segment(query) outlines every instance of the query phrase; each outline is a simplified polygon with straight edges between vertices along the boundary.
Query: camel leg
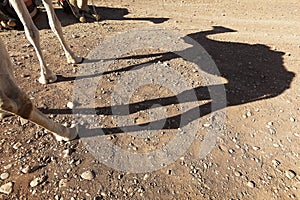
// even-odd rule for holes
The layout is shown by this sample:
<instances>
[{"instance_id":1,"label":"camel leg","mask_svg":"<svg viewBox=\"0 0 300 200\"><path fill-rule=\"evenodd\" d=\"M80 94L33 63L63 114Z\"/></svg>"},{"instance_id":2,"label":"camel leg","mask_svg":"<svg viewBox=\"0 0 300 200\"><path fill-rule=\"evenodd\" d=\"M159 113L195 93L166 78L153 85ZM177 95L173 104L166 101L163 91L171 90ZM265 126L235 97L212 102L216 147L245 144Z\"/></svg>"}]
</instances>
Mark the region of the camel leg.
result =
<instances>
[{"instance_id":1,"label":"camel leg","mask_svg":"<svg viewBox=\"0 0 300 200\"><path fill-rule=\"evenodd\" d=\"M68 63L72 64L81 63L82 61L82 57L77 57L71 50L66 43L63 37L63 35L61 25L56 15L55 14L52 4L52 0L43 0L43 3L46 10L48 16L49 24L52 30L55 34L60 42L63 49L65 53L67 60Z\"/></svg>"},{"instance_id":2,"label":"camel leg","mask_svg":"<svg viewBox=\"0 0 300 200\"><path fill-rule=\"evenodd\" d=\"M92 1L92 12L89 8L88 4L88 0L78 0L77 3L78 1L78 6L80 9L80 10L84 11L85 15L90 18L95 20L98 21L101 19L100 15L97 13L93 0Z\"/></svg>"},{"instance_id":3,"label":"camel leg","mask_svg":"<svg viewBox=\"0 0 300 200\"><path fill-rule=\"evenodd\" d=\"M15 99L12 99L8 97L1 91L0 92L0 109L2 112L15 114L25 119L29 120L38 125L41 126L46 129L53 133L57 141L69 141L75 139L77 136L77 132L76 128L67 128L63 126L60 124L56 123L48 118L44 114L34 107L32 103L23 91L21 91L15 84L14 91L16 93L18 93L17 97L19 98ZM10 80L5 80L8 81Z\"/></svg>"},{"instance_id":4,"label":"camel leg","mask_svg":"<svg viewBox=\"0 0 300 200\"><path fill-rule=\"evenodd\" d=\"M35 108L33 104L26 94L17 86L14 80L12 70L12 64L10 60L9 56L1 40L0 41L0 58L1 56L0 65L0 111L11 113L19 116L25 119L27 119L43 127L53 133L57 140L62 141L60 140L68 141L77 138L77 130L74 128L70 129L58 124L51 120L45 115Z\"/></svg>"},{"instance_id":5,"label":"camel leg","mask_svg":"<svg viewBox=\"0 0 300 200\"><path fill-rule=\"evenodd\" d=\"M77 0L67 0L69 7L70 5L71 10L74 15L80 22L85 23L86 21L86 20L85 16L81 13L80 14L80 10L77 3Z\"/></svg>"},{"instance_id":6,"label":"camel leg","mask_svg":"<svg viewBox=\"0 0 300 200\"><path fill-rule=\"evenodd\" d=\"M77 0L78 7L82 10L86 12L89 12L88 1L89 0Z\"/></svg>"},{"instance_id":7,"label":"camel leg","mask_svg":"<svg viewBox=\"0 0 300 200\"><path fill-rule=\"evenodd\" d=\"M56 123L45 116L44 114L34 107L30 114L29 118L28 119L33 122L45 128L53 133L57 141L69 141L75 139L77 136L77 131L76 127L72 128L66 128L66 127L61 125L61 124Z\"/></svg>"},{"instance_id":8,"label":"camel leg","mask_svg":"<svg viewBox=\"0 0 300 200\"><path fill-rule=\"evenodd\" d=\"M40 41L39 34L38 30L34 24L24 2L25 1L15 0L10 0L10 2L12 6L15 10L18 16L24 27L26 37L33 46L37 54L41 69L40 74L39 82L43 84L56 81L57 78L55 74L48 68L47 68L45 63L40 45Z\"/></svg>"}]
</instances>

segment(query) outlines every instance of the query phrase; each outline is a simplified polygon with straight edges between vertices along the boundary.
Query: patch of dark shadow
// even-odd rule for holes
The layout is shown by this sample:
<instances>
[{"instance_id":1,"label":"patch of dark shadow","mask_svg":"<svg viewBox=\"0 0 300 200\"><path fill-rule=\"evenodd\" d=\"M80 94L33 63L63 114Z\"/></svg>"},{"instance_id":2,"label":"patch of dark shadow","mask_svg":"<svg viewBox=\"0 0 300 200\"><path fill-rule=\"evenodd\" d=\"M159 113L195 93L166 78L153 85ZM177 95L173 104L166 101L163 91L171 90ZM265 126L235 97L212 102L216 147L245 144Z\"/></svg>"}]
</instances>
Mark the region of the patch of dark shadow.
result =
<instances>
[{"instance_id":1,"label":"patch of dark shadow","mask_svg":"<svg viewBox=\"0 0 300 200\"><path fill-rule=\"evenodd\" d=\"M251 44L236 42L219 41L209 38L210 35L237 31L221 26L215 26L210 30L196 32L188 35L183 39L188 43L191 38L198 43L205 49L215 62L222 77L228 81L221 86L225 88L226 93L227 107L239 105L277 97L289 88L295 76L293 72L287 71L284 65L283 60L284 52L273 50L268 46L261 44ZM90 108L94 111L97 110L97 114L111 115L112 113L116 113L120 115L127 113L121 111L126 108L130 110L130 114L149 109L154 105L166 106L179 103L177 98L181 97L180 103L190 102L195 100L189 97L191 93L196 94L198 101L206 100L207 102L180 114L151 122L146 124L148 130L156 130L163 121L165 125L162 129L174 129L182 127L191 122L212 112L211 104L215 103L216 99L211 99L207 86L200 86L182 92L178 94L162 98L156 98L125 105L114 105L110 107L94 108ZM144 63L140 63L139 66L148 67L152 63L160 61L163 62L178 58L181 55L196 51L198 47L193 46L180 52L167 52L160 55L153 54L153 59ZM144 125L135 125L100 129L106 134L112 134L145 130ZM69 111L57 109L51 110L42 110L47 113L62 114L69 114ZM93 130L86 130L80 137L90 137L100 131L95 129ZM120 70L124 72L136 69L134 65L123 66ZM200 69L210 74L209 65ZM138 55L134 58L149 58L151 55ZM218 110L226 108L224 106L219 106ZM110 112L116 110L121 112ZM217 87L221 85L211 85Z\"/></svg>"},{"instance_id":2,"label":"patch of dark shadow","mask_svg":"<svg viewBox=\"0 0 300 200\"><path fill-rule=\"evenodd\" d=\"M163 18L157 17L159 18L151 17L137 17L133 18L125 16L129 14L129 12L127 8L115 8L95 6L96 12L101 16L101 20L99 21L109 20L113 20L122 21L126 20L131 21L142 21L151 22L155 24L158 24L163 23L169 20L169 18ZM60 22L63 27L78 23L80 23L78 19L71 13L64 12L62 8L54 8L55 12ZM39 16L34 20L36 25L40 30L43 29L50 29L46 12L42 9L41 8L41 12ZM87 22L88 23L92 23L96 20L89 19L88 17ZM91 11L93 8L89 6Z\"/></svg>"}]
</instances>

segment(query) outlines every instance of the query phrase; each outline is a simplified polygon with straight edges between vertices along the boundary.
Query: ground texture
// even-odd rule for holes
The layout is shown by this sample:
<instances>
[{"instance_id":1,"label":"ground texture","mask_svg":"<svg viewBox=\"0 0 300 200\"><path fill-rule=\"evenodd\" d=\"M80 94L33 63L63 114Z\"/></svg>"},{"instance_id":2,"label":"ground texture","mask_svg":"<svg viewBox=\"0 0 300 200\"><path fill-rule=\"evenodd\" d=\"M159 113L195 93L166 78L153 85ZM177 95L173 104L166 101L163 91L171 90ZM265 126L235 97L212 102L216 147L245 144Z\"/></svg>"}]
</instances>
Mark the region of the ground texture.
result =
<instances>
[{"instance_id":1,"label":"ground texture","mask_svg":"<svg viewBox=\"0 0 300 200\"><path fill-rule=\"evenodd\" d=\"M66 143L58 143L52 135L40 127L14 116L3 119L0 123L0 186L10 194L0 193L0 199L278 199L300 199L300 104L299 69L300 43L299 0L284 1L280 0L192 0L188 1L170 0L159 1L149 0L109 0L96 0L95 4L102 18L100 22L79 23L57 7L56 12L63 26L63 32L73 51L91 61L80 65L67 65L59 43L49 28L42 13L37 23L40 30L41 44L46 61L51 69L60 76L57 83L42 85L37 82L39 75L38 61L34 50L25 37L23 31L4 31L0 33L15 66L14 72L18 84L30 97L36 106L56 122L68 125L76 122L91 130L95 130L90 121L75 118L67 104L74 100L76 77L89 89L88 84L97 76L97 86L93 96L94 106L77 105L80 111L98 123L96 134L81 132L82 139ZM145 29L169 30L182 34L182 38L158 37L150 43L163 45L143 46L121 53L121 59L116 58L103 70L93 74L77 75L83 67L92 63L105 63L106 56L92 57L91 52L98 52L97 47L114 37L134 29L139 30ZM185 59L183 55L193 59L200 52L189 43L190 39L203 47L218 67L219 74L212 74L208 65L197 67L194 60ZM145 40L142 34L127 40L111 40L112 47L101 51L104 55L107 49L107 55L119 48L124 50L133 43ZM184 142L175 144L178 154L169 159L162 159L154 153L166 147L178 138ZM133 156L133 160L118 155L116 148L112 150L94 148L101 144L108 144L104 140ZM138 156L153 152L157 159L152 168ZM185 41L191 45L174 51L169 49L175 41ZM209 89L215 86L223 88L227 95L214 96ZM125 102L114 100L116 92L128 98ZM182 139L191 132L194 133L191 144ZM223 103L227 105L212 109L213 102ZM204 156L200 153L202 148L212 150ZM182 86L177 74L187 83L187 87ZM211 140L206 139L211 130L215 131ZM163 118L165 122L160 129L156 126ZM126 116L127 120L118 121L120 116ZM216 113L222 116L214 123ZM107 135L96 135L100 130ZM167 68L176 73L169 75ZM207 147L207 141L214 147ZM196 98L188 98L194 93ZM185 105L192 109L185 110ZM127 93L133 88L133 93Z\"/></svg>"}]
</instances>

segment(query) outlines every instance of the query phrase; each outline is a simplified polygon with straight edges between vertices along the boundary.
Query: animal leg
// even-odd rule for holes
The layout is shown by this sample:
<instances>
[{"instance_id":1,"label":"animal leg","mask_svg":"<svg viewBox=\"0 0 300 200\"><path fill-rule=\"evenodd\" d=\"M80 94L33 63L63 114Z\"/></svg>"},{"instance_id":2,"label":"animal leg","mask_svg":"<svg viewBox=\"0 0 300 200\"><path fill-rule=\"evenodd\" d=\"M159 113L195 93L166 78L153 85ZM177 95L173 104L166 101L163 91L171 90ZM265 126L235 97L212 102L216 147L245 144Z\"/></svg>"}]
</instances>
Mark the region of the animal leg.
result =
<instances>
[{"instance_id":1,"label":"animal leg","mask_svg":"<svg viewBox=\"0 0 300 200\"><path fill-rule=\"evenodd\" d=\"M48 68L46 66L43 55L41 50L40 43L39 33L37 27L35 26L29 13L24 2L25 1L15 0L10 0L10 2L12 6L15 10L18 16L24 27L26 37L33 46L37 54L41 69L40 74L39 82L43 84L45 84L56 81L57 79L56 75Z\"/></svg>"},{"instance_id":2,"label":"animal leg","mask_svg":"<svg viewBox=\"0 0 300 200\"><path fill-rule=\"evenodd\" d=\"M0 92L0 103L1 101L0 110L2 111L14 114L19 116L25 119L27 119L35 123L36 124L41 126L53 133L57 141L68 141L72 140L76 138L78 134L76 128L67 128L51 120L41 112L37 109L34 106L30 100L24 92L19 89L15 84L14 87L14 93L18 94L17 95L17 98L13 99L8 97L1 91ZM10 80L5 80L8 81L12 81Z\"/></svg>"},{"instance_id":3,"label":"animal leg","mask_svg":"<svg viewBox=\"0 0 300 200\"><path fill-rule=\"evenodd\" d=\"M77 131L75 128L69 129L61 125L56 123L51 120L45 115L35 108L31 101L28 97L15 83L11 69L12 68L12 64L10 60L7 52L3 44L0 39L0 58L1 56L0 65L0 111L2 111L10 113L15 114L21 117L29 120L43 127L52 132L58 141L64 140L66 141L74 139L77 137Z\"/></svg>"},{"instance_id":4,"label":"animal leg","mask_svg":"<svg viewBox=\"0 0 300 200\"><path fill-rule=\"evenodd\" d=\"M72 64L81 63L83 59L81 58L83 57L77 57L71 50L67 45L63 37L63 35L61 25L57 17L54 12L54 10L52 4L52 0L43 0L43 3L46 10L48 16L49 24L52 30L55 34L60 42L63 49L65 53L67 60L68 63Z\"/></svg>"},{"instance_id":5,"label":"animal leg","mask_svg":"<svg viewBox=\"0 0 300 200\"><path fill-rule=\"evenodd\" d=\"M85 17L82 13L81 11L80 13L80 8L78 7L77 0L66 0L67 4L69 5L71 10L74 15L80 22L84 23L86 22L86 18Z\"/></svg>"},{"instance_id":6,"label":"animal leg","mask_svg":"<svg viewBox=\"0 0 300 200\"><path fill-rule=\"evenodd\" d=\"M98 21L101 19L100 15L97 13L93 0L92 1L92 10L90 10L88 4L88 0L77 0L78 4L78 8L79 7L82 12L83 10L83 15L85 15L87 17L95 20Z\"/></svg>"}]
</instances>

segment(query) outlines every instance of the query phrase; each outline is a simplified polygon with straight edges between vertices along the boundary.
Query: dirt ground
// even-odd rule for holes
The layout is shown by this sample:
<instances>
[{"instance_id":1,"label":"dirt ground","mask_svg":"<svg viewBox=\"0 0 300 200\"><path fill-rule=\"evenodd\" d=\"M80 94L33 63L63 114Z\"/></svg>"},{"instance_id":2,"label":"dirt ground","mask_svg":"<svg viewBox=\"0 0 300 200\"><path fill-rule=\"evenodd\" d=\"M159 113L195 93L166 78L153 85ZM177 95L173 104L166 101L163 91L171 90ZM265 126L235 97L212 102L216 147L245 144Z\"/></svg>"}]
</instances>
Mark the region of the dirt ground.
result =
<instances>
[{"instance_id":1,"label":"dirt ground","mask_svg":"<svg viewBox=\"0 0 300 200\"><path fill-rule=\"evenodd\" d=\"M77 121L66 103L73 101L78 88L74 89L77 81L81 81L88 91L91 80L97 80L93 106L78 105L86 116L90 116L97 121L98 133L89 135L89 131L80 133L81 139L65 143L57 142L52 135L40 127L14 116L3 119L0 124L0 186L13 183L11 194L0 194L0 199L170 199L300 199L300 95L299 68L300 44L299 1L269 0L192 0L188 1L170 0L157 1L151 0L95 0L96 7L103 19L99 22L79 23L56 6L56 12L62 24L65 37L74 52L99 67L106 57L97 54L100 44L111 41L112 47L99 51L109 54L117 49L128 50L101 72L79 77L78 72L90 62L77 65L68 65L58 42L46 23L43 13L37 23L40 30L41 44L47 64L59 75L56 83L45 85L38 84L39 70L38 61L34 50L25 37L23 31L0 31L1 36L15 65L15 77L21 88L25 90L36 106L56 122L69 125L75 121L92 131L92 126L82 120ZM131 30L145 29L168 30L184 35L183 40L192 39L206 50L217 66L220 76L210 74L210 68L197 68L194 63L167 49L140 45L135 49L129 48L132 43L139 43L143 35L122 41L110 39ZM175 153L170 153L171 157L162 158L157 154L169 144L175 145ZM198 53L196 45L187 52L185 48L178 50L189 58ZM226 94L212 98L211 89L221 87ZM158 33L157 41L150 41L168 47L168 37L161 37ZM117 90L127 101L116 102L112 97ZM216 132L213 120L216 113L223 114L216 124L222 123ZM160 123L162 118L166 121L160 129L147 125L151 122ZM188 84L188 90L184 88L175 74L179 74ZM227 105L212 109L213 102L221 103L220 99L225 100ZM143 155L153 155L157 160L150 165ZM204 78L210 76L219 83L214 86ZM114 144L113 149L101 149L99 145ZM201 157L201 150L206 146L211 151ZM119 116L128 116L128 120L118 124ZM117 148L130 153L119 156ZM186 139L185 134L193 136L190 144ZM31 185L38 177L41 181L36 185ZM215 131L211 138L207 137L211 130ZM190 94L196 94L196 99L190 99ZM214 146L210 147L207 142L211 141ZM106 135L97 135L100 130ZM184 105L192 109L185 111ZM170 75L168 69L176 73ZM166 116L161 116L162 109Z\"/></svg>"}]
</instances>

